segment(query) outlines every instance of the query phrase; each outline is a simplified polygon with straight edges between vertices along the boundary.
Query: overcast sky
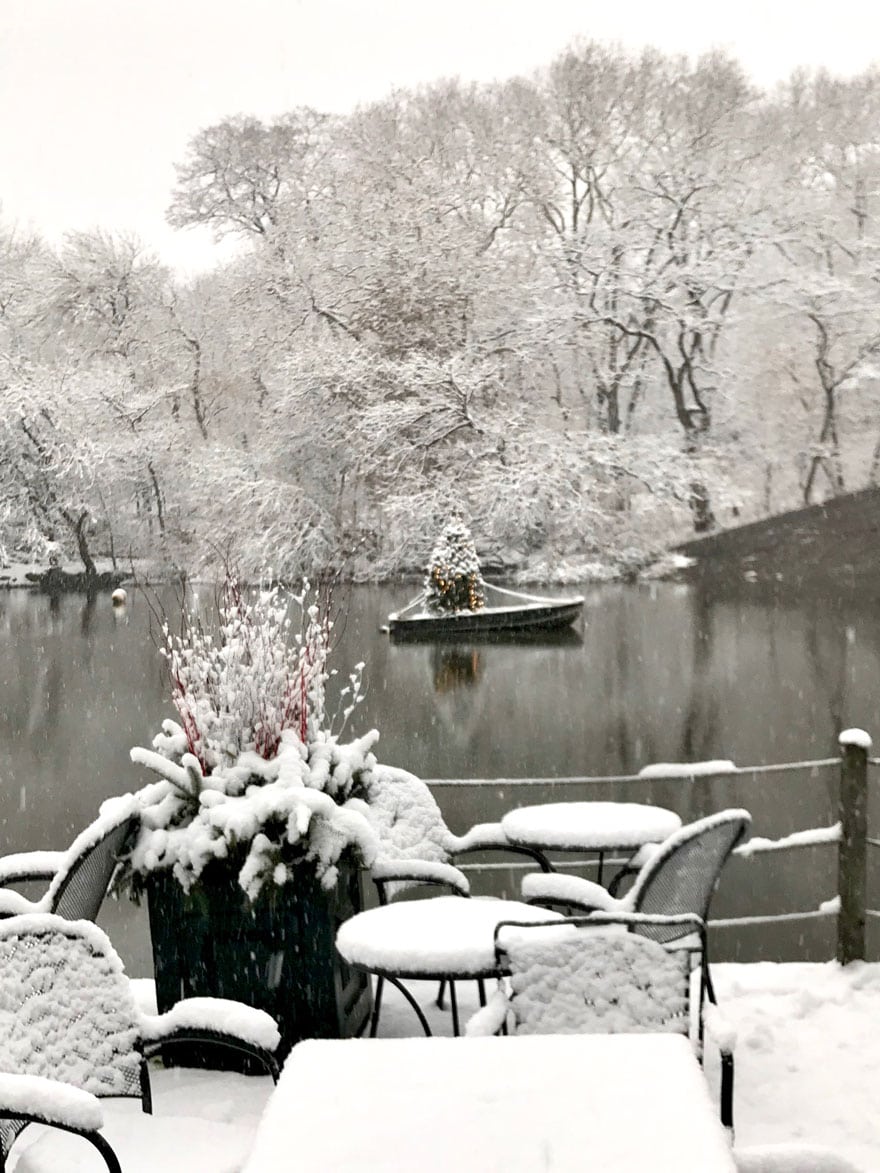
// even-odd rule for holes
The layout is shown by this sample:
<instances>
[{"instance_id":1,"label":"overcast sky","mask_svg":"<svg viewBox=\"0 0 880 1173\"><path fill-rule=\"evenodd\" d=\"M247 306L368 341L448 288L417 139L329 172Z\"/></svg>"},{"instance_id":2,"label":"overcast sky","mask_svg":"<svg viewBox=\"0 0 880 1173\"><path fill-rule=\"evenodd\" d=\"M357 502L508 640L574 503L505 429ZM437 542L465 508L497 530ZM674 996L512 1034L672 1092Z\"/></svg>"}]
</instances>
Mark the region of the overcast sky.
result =
<instances>
[{"instance_id":1,"label":"overcast sky","mask_svg":"<svg viewBox=\"0 0 880 1173\"><path fill-rule=\"evenodd\" d=\"M799 65L824 65L837 74L855 74L880 57L880 4L875 0L573 0L0 0L0 199L5 220L34 228L56 242L66 230L98 227L134 231L164 259L186 272L208 266L218 255L206 230L173 231L163 223L177 162L195 131L230 114L249 113L268 118L301 103L336 112L382 96L391 89L452 75L483 81L545 66L576 37L694 55L714 46L730 50L760 85L771 85Z\"/></svg>"}]
</instances>

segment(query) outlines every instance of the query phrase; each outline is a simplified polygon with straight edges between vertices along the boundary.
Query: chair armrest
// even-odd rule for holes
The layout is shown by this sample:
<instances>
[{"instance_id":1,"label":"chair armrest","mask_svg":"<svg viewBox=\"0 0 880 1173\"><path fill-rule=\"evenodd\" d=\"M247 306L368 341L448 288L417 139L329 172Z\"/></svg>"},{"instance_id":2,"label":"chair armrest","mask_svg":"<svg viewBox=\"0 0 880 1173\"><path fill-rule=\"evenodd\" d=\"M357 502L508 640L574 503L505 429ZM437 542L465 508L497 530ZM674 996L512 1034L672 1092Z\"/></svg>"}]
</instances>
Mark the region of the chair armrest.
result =
<instances>
[{"instance_id":1,"label":"chair armrest","mask_svg":"<svg viewBox=\"0 0 880 1173\"><path fill-rule=\"evenodd\" d=\"M231 999L207 997L190 997L177 1002L170 1010L158 1015L139 1014L139 1023L143 1042L161 1042L181 1031L202 1030L235 1038L271 1052L280 1044L280 1033L274 1019L264 1011Z\"/></svg>"},{"instance_id":2,"label":"chair armrest","mask_svg":"<svg viewBox=\"0 0 880 1173\"><path fill-rule=\"evenodd\" d=\"M9 854L0 859L0 888L16 883L39 881L50 882L67 858L67 852L39 851Z\"/></svg>"},{"instance_id":3,"label":"chair armrest","mask_svg":"<svg viewBox=\"0 0 880 1173\"><path fill-rule=\"evenodd\" d=\"M546 855L537 848L510 842L500 822L479 822L462 835L453 835L451 846L453 855L465 855L475 852L507 852L511 855L526 855L538 865L543 872L553 872Z\"/></svg>"},{"instance_id":4,"label":"chair armrest","mask_svg":"<svg viewBox=\"0 0 880 1173\"><path fill-rule=\"evenodd\" d=\"M35 902L29 900L20 893L10 888L1 888L0 893L0 918L35 913L43 913L49 910L42 900Z\"/></svg>"},{"instance_id":5,"label":"chair armrest","mask_svg":"<svg viewBox=\"0 0 880 1173\"><path fill-rule=\"evenodd\" d=\"M469 1037L478 1037L496 1035L506 1023L509 1006L509 1000L503 988L499 987L485 1005L478 1010L470 1017L465 1026L465 1035Z\"/></svg>"},{"instance_id":6,"label":"chair armrest","mask_svg":"<svg viewBox=\"0 0 880 1173\"><path fill-rule=\"evenodd\" d=\"M560 873L541 874L535 873L524 876L522 883L522 895L527 902L537 904L561 904L570 905L589 912L598 910L611 912L628 911L628 904L612 896L603 886L582 877Z\"/></svg>"},{"instance_id":7,"label":"chair armrest","mask_svg":"<svg viewBox=\"0 0 880 1173\"><path fill-rule=\"evenodd\" d=\"M437 861L413 859L379 861L370 868L370 875L384 896L384 886L392 884L401 888L414 884L422 883L448 886L454 891L464 896L470 895L470 887L467 877L454 865Z\"/></svg>"},{"instance_id":8,"label":"chair armrest","mask_svg":"<svg viewBox=\"0 0 880 1173\"><path fill-rule=\"evenodd\" d=\"M96 1131L103 1126L103 1111L99 1100L94 1095L64 1082L44 1077L24 1074L1 1073L0 1078L0 1117L25 1117L33 1121L80 1131Z\"/></svg>"},{"instance_id":9,"label":"chair armrest","mask_svg":"<svg viewBox=\"0 0 880 1173\"><path fill-rule=\"evenodd\" d=\"M207 1044L228 1051L232 1051L258 1062L276 1084L279 1077L280 1067L273 1053L238 1037L221 1032L192 1027L173 1031L160 1039L142 1044L144 1059L151 1059L157 1056L164 1056L167 1051L177 1046L197 1044Z\"/></svg>"},{"instance_id":10,"label":"chair armrest","mask_svg":"<svg viewBox=\"0 0 880 1173\"><path fill-rule=\"evenodd\" d=\"M486 851L502 851L515 855L529 857L537 863L543 872L549 872L553 870L545 855L537 848L511 843L507 837L500 823L483 823L474 825L462 836L452 836L451 849L454 855L458 855Z\"/></svg>"},{"instance_id":11,"label":"chair armrest","mask_svg":"<svg viewBox=\"0 0 880 1173\"><path fill-rule=\"evenodd\" d=\"M236 1001L220 998L194 997L177 1002L170 1010L160 1015L139 1015L144 1057L150 1058L178 1045L204 1043L243 1054L259 1062L276 1083L280 1068L273 1055L280 1043L280 1034L274 1020L266 1012Z\"/></svg>"}]
</instances>

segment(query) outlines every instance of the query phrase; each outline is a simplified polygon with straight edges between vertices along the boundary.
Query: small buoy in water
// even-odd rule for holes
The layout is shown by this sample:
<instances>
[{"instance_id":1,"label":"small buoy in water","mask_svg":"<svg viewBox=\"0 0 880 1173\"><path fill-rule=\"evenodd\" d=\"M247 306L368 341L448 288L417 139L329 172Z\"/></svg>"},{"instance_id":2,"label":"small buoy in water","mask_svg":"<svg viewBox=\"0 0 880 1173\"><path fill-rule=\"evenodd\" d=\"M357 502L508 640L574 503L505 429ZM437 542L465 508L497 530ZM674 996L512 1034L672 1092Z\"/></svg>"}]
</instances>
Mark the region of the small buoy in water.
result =
<instances>
[{"instance_id":1,"label":"small buoy in water","mask_svg":"<svg viewBox=\"0 0 880 1173\"><path fill-rule=\"evenodd\" d=\"M121 587L116 589L112 592L111 599L114 606L123 606L127 600L127 591Z\"/></svg>"}]
</instances>

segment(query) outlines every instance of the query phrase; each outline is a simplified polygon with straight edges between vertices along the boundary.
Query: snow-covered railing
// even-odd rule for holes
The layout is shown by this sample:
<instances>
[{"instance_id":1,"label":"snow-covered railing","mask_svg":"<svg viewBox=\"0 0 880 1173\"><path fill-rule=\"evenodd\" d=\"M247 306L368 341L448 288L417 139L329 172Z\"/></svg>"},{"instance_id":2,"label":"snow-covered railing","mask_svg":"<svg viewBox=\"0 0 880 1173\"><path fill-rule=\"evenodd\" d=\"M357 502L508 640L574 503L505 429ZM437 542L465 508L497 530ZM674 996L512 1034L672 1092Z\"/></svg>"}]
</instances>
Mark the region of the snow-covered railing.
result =
<instances>
[{"instance_id":1,"label":"snow-covered railing","mask_svg":"<svg viewBox=\"0 0 880 1173\"><path fill-rule=\"evenodd\" d=\"M710 925L723 927L837 916L836 958L842 963L865 958L867 918L880 917L880 910L867 909L867 847L880 847L880 838L868 836L867 813L868 767L880 768L880 758L868 757L872 738L862 729L849 729L840 734L841 757L739 767L727 759L692 763L652 763L637 774L543 778L427 779L431 789L490 787L497 791L516 788L566 789L570 787L610 786L660 780L693 783L698 779L728 776L785 774L798 770L837 767L839 771L838 820L830 826L802 829L775 840L755 836L735 850L736 856L746 860L772 853L836 844L838 855L838 894L822 901L817 908L804 911L712 920ZM508 870L529 864L468 863L462 870ZM578 867L577 863L558 863L554 867Z\"/></svg>"},{"instance_id":2,"label":"snow-covered railing","mask_svg":"<svg viewBox=\"0 0 880 1173\"><path fill-rule=\"evenodd\" d=\"M838 822L829 827L814 828L792 833L777 840L754 836L745 843L734 849L734 854L747 858L757 854L827 843L838 843L842 836L842 823Z\"/></svg>"},{"instance_id":3,"label":"snow-covered railing","mask_svg":"<svg viewBox=\"0 0 880 1173\"><path fill-rule=\"evenodd\" d=\"M431 788L484 788L503 789L509 787L533 787L606 786L610 784L631 784L654 780L666 780L687 782L706 777L784 773L798 770L840 766L840 757L751 765L739 767L727 760L684 763L651 763L635 774L601 775L586 776L580 775L546 777L446 778L424 779ZM880 759L871 759L870 764L880 765Z\"/></svg>"}]
</instances>

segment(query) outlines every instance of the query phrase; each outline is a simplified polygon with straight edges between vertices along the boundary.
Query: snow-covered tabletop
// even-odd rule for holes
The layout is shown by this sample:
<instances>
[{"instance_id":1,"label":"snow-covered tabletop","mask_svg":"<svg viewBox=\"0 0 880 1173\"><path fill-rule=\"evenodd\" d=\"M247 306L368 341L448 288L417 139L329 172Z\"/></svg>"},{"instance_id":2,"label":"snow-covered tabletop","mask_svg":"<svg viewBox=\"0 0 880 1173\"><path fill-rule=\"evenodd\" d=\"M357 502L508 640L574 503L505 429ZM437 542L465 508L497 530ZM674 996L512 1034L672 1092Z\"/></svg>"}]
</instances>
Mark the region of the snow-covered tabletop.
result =
<instances>
[{"instance_id":1,"label":"snow-covered tabletop","mask_svg":"<svg viewBox=\"0 0 880 1173\"><path fill-rule=\"evenodd\" d=\"M553 850L605 853L616 850L634 850L648 843L659 843L681 827L681 819L677 814L664 808L640 803L582 801L541 804L519 808L505 814L501 821L502 830L512 843Z\"/></svg>"},{"instance_id":2,"label":"snow-covered tabletop","mask_svg":"<svg viewBox=\"0 0 880 1173\"><path fill-rule=\"evenodd\" d=\"M337 934L336 945L342 956L350 963L378 973L389 973L402 978L444 977L475 978L492 976L496 971L494 944L495 926L503 920L543 921L561 919L561 914L521 902L488 897L437 896L426 899L400 901L361 912L343 922Z\"/></svg>"},{"instance_id":3,"label":"snow-covered tabletop","mask_svg":"<svg viewBox=\"0 0 880 1173\"><path fill-rule=\"evenodd\" d=\"M359 1173L410 1170L428 1173L533 1173L537 1170L619 1173L733 1173L735 1166L717 1110L689 1043L678 1035L602 1035L350 1040L308 1040L294 1047L267 1105L245 1173L275 1173L289 1167L303 1173L358 1169Z\"/></svg>"}]
</instances>

